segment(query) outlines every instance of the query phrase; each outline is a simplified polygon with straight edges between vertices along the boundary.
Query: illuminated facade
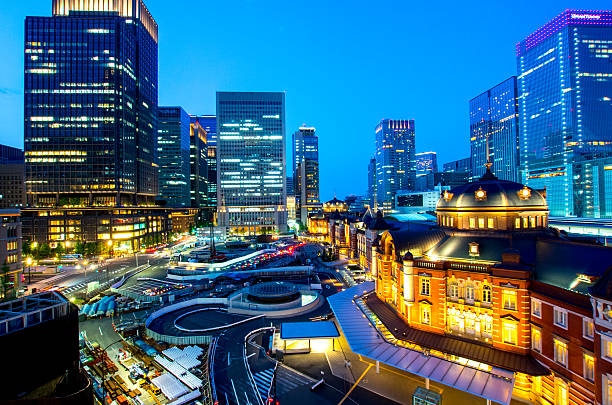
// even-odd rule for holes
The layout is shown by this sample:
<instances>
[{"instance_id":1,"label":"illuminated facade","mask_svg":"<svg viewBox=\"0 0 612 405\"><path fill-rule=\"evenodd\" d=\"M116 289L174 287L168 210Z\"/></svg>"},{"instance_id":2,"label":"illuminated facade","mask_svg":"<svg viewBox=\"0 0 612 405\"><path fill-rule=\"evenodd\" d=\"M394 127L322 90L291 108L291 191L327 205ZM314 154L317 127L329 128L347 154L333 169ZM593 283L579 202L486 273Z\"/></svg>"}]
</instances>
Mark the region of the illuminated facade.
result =
<instances>
[{"instance_id":1,"label":"illuminated facade","mask_svg":"<svg viewBox=\"0 0 612 405\"><path fill-rule=\"evenodd\" d=\"M190 125L190 200L192 208L205 208L208 204L208 157L207 134L205 130L200 123L199 119L192 117Z\"/></svg>"},{"instance_id":2,"label":"illuminated facade","mask_svg":"<svg viewBox=\"0 0 612 405\"><path fill-rule=\"evenodd\" d=\"M216 150L217 146L216 121L216 115L203 115L199 116L191 116L192 124L197 120L206 133L208 155L207 153L207 163L208 167L207 176L207 187L208 191L207 196L207 208L212 212L216 211L217 203L217 167Z\"/></svg>"},{"instance_id":3,"label":"illuminated facade","mask_svg":"<svg viewBox=\"0 0 612 405\"><path fill-rule=\"evenodd\" d=\"M612 11L567 10L517 44L517 60L520 124L520 155L522 178L525 183L537 189L546 189L548 205L553 216L581 216L594 215L596 201L587 199L574 184L594 181L592 176L577 178L586 174L576 171L574 164L612 155L612 136L606 124L612 116L608 94L612 93L612 65L610 61L612 50Z\"/></svg>"},{"instance_id":4,"label":"illuminated facade","mask_svg":"<svg viewBox=\"0 0 612 405\"><path fill-rule=\"evenodd\" d=\"M318 146L318 138L314 127L300 127L298 131L293 134L293 181L294 193L296 200L296 206L297 216L301 223L306 224L309 212L319 210L319 169Z\"/></svg>"},{"instance_id":5,"label":"illuminated facade","mask_svg":"<svg viewBox=\"0 0 612 405\"><path fill-rule=\"evenodd\" d=\"M410 227L384 232L374 249L375 292L364 300L393 337L402 344L469 368L492 372L501 368L512 372L513 398L544 404L563 404L610 403L612 343L607 348L607 338L611 325L608 307L612 301L609 264L612 260L612 249L567 238L548 226L548 211L545 200L536 190L518 183L497 179L488 169L480 180L443 192L437 206L437 226L414 223Z\"/></svg>"},{"instance_id":6,"label":"illuminated facade","mask_svg":"<svg viewBox=\"0 0 612 405\"><path fill-rule=\"evenodd\" d=\"M39 244L48 244L52 249L60 245L68 251L73 248L77 242L93 242L98 244L98 250L100 254L112 254L131 253L145 247L166 242L168 235L172 229L172 215L170 209L150 207L127 207L110 209L101 207L75 207L73 208L26 208L21 211L24 238Z\"/></svg>"},{"instance_id":7,"label":"illuminated facade","mask_svg":"<svg viewBox=\"0 0 612 405\"><path fill-rule=\"evenodd\" d=\"M287 228L285 134L285 105L284 93L262 92L217 92L217 197L218 205L217 212L219 225L229 228L231 232L239 234L255 234L278 231L285 232Z\"/></svg>"},{"instance_id":8,"label":"illuminated facade","mask_svg":"<svg viewBox=\"0 0 612 405\"><path fill-rule=\"evenodd\" d=\"M190 207L190 117L181 107L158 107L158 129L157 150L159 165L159 187L160 199L165 200L168 207Z\"/></svg>"},{"instance_id":9,"label":"illuminated facade","mask_svg":"<svg viewBox=\"0 0 612 405\"><path fill-rule=\"evenodd\" d=\"M475 178L481 177L485 172L485 163L489 160L492 164L492 169L500 179L512 181L519 181L518 168L518 106L516 76L513 76L470 100L470 135L471 157L471 175Z\"/></svg>"},{"instance_id":10,"label":"illuminated facade","mask_svg":"<svg viewBox=\"0 0 612 405\"><path fill-rule=\"evenodd\" d=\"M28 202L31 206L50 207L62 205L107 207L152 204L158 194L158 170L156 161L158 76L157 25L141 0L104 0L93 2L53 0L53 17L27 17L25 23L24 123L25 127L26 189Z\"/></svg>"},{"instance_id":11,"label":"illuminated facade","mask_svg":"<svg viewBox=\"0 0 612 405\"><path fill-rule=\"evenodd\" d=\"M415 130L414 120L397 120L383 119L376 127L376 148L375 157L376 161L377 207L386 212L390 211L394 208L395 194L398 190L413 190L416 186Z\"/></svg>"},{"instance_id":12,"label":"illuminated facade","mask_svg":"<svg viewBox=\"0 0 612 405\"><path fill-rule=\"evenodd\" d=\"M2 209L0 212L0 266L6 267L6 271L2 270L2 280L3 288L0 289L0 298L4 299L10 297L14 297L20 288L23 268L22 265L22 227L20 213L19 209ZM5 292L4 287L7 287Z\"/></svg>"},{"instance_id":13,"label":"illuminated facade","mask_svg":"<svg viewBox=\"0 0 612 405\"><path fill-rule=\"evenodd\" d=\"M423 152L421 153L416 153L415 157L416 161L416 175L418 176L423 175L429 173L434 173L438 171L437 160L437 152Z\"/></svg>"}]
</instances>

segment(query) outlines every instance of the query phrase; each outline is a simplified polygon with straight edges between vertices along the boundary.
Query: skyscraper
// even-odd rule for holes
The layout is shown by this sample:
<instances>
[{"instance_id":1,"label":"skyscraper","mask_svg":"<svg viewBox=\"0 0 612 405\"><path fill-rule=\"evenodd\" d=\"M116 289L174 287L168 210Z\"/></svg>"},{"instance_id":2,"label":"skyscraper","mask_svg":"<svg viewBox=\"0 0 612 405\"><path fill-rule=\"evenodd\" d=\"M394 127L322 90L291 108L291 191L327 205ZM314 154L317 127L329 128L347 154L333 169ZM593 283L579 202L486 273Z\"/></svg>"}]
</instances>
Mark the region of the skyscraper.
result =
<instances>
[{"instance_id":1,"label":"skyscraper","mask_svg":"<svg viewBox=\"0 0 612 405\"><path fill-rule=\"evenodd\" d=\"M24 139L27 201L31 206L22 210L24 238L55 247L61 244L69 250L78 242L95 242L109 255L115 250L125 253L139 250L148 244L165 241L169 229L168 210L153 206L158 193L157 131L158 75L157 25L142 0L103 0L91 1L53 0L51 17L26 17L25 25L24 86Z\"/></svg>"},{"instance_id":2,"label":"skyscraper","mask_svg":"<svg viewBox=\"0 0 612 405\"><path fill-rule=\"evenodd\" d=\"M255 234L276 231L286 232L287 224L286 189L285 116L284 93L276 92L217 92L217 135L218 219L219 225L229 227L231 232L242 234Z\"/></svg>"},{"instance_id":3,"label":"skyscraper","mask_svg":"<svg viewBox=\"0 0 612 405\"><path fill-rule=\"evenodd\" d=\"M423 152L415 154L416 162L416 176L424 175L430 173L434 173L438 171L437 160L437 152Z\"/></svg>"},{"instance_id":4,"label":"skyscraper","mask_svg":"<svg viewBox=\"0 0 612 405\"><path fill-rule=\"evenodd\" d=\"M217 144L216 121L216 115L201 115L199 116L191 116L192 123L197 120L206 133L207 145L207 164L208 168L207 175L207 207L212 212L216 211L217 203L217 165L216 152Z\"/></svg>"},{"instance_id":5,"label":"skyscraper","mask_svg":"<svg viewBox=\"0 0 612 405\"><path fill-rule=\"evenodd\" d=\"M190 126L190 199L192 208L206 208L208 205L208 157L207 134L197 118L192 116Z\"/></svg>"},{"instance_id":6,"label":"skyscraper","mask_svg":"<svg viewBox=\"0 0 612 405\"><path fill-rule=\"evenodd\" d=\"M518 166L519 161L518 148L518 106L516 76L513 76L470 100L469 105L470 113L471 172L474 179L480 178L486 172L485 165L488 157L492 166L492 170L498 178L510 181L519 181Z\"/></svg>"},{"instance_id":7,"label":"skyscraper","mask_svg":"<svg viewBox=\"0 0 612 405\"><path fill-rule=\"evenodd\" d=\"M612 90L612 11L567 10L517 44L517 59L520 125L520 157L523 180L530 186L539 189L546 189L547 201L551 216L581 216L594 215L595 209L592 205L596 202L600 205L605 203L606 187L599 187L599 196L588 199L582 185L596 180L605 186L605 180L583 170L589 160L606 158L612 155L612 133L609 129L609 123L612 119L612 105L610 101ZM604 207L597 207L599 213L609 211ZM581 169L577 171L575 165L580 165ZM606 179L609 172L604 172Z\"/></svg>"},{"instance_id":8,"label":"skyscraper","mask_svg":"<svg viewBox=\"0 0 612 405\"><path fill-rule=\"evenodd\" d=\"M368 193L369 207L373 210L376 206L376 199L377 195L376 190L377 185L376 178L376 158L371 158L368 164Z\"/></svg>"},{"instance_id":9,"label":"skyscraper","mask_svg":"<svg viewBox=\"0 0 612 405\"><path fill-rule=\"evenodd\" d=\"M182 107L158 107L158 131L157 150L159 162L159 188L160 198L166 201L168 207L190 207L190 121L189 116Z\"/></svg>"},{"instance_id":10,"label":"skyscraper","mask_svg":"<svg viewBox=\"0 0 612 405\"><path fill-rule=\"evenodd\" d=\"M53 206L70 198L71 205L124 206L152 203L158 194L158 178L156 158L158 79L157 25L141 0L102 0L94 2L79 2L68 0L53 0L53 17L25 17L25 73L24 116L25 122L26 190L29 203L35 206Z\"/></svg>"},{"instance_id":11,"label":"skyscraper","mask_svg":"<svg viewBox=\"0 0 612 405\"><path fill-rule=\"evenodd\" d=\"M397 120L383 119L376 127L376 150L375 154L376 164L377 192L377 206L384 211L391 211L395 204L395 195L398 190L414 190L416 178L415 133L414 120Z\"/></svg>"},{"instance_id":12,"label":"skyscraper","mask_svg":"<svg viewBox=\"0 0 612 405\"><path fill-rule=\"evenodd\" d=\"M304 224L306 224L308 213L313 211L319 208L319 169L318 146L318 137L314 127L301 127L293 135L293 172L294 192L296 199L296 217Z\"/></svg>"}]
</instances>

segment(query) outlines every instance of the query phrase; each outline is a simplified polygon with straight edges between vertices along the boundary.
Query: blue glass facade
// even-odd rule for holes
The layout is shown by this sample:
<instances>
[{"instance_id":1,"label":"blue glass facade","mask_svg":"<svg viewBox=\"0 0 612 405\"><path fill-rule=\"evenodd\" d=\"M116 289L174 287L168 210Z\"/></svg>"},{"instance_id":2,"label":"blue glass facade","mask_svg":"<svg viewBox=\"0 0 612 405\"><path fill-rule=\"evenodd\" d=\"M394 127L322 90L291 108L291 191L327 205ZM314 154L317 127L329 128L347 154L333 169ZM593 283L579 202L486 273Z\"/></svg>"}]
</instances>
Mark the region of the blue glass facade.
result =
<instances>
[{"instance_id":1,"label":"blue glass facade","mask_svg":"<svg viewBox=\"0 0 612 405\"><path fill-rule=\"evenodd\" d=\"M388 212L395 208L395 193L400 190L414 190L416 181L415 133L414 120L396 120L384 119L376 126L376 152L377 202L378 208Z\"/></svg>"},{"instance_id":2,"label":"blue glass facade","mask_svg":"<svg viewBox=\"0 0 612 405\"><path fill-rule=\"evenodd\" d=\"M518 106L516 77L513 76L469 101L470 114L471 172L474 180L480 178L485 172L485 164L487 160L487 155L492 166L492 170L498 178L510 181L519 181L518 165L519 161L518 140Z\"/></svg>"},{"instance_id":3,"label":"blue glass facade","mask_svg":"<svg viewBox=\"0 0 612 405\"><path fill-rule=\"evenodd\" d=\"M208 158L207 162L208 166L207 177L207 187L208 191L207 200L207 207L211 209L211 211L215 211L217 206L217 169L216 150L217 140L216 119L216 115L205 115L197 117L201 125L207 133L207 140Z\"/></svg>"},{"instance_id":4,"label":"blue glass facade","mask_svg":"<svg viewBox=\"0 0 612 405\"><path fill-rule=\"evenodd\" d=\"M158 129L157 150L159 165L159 195L161 199L166 201L168 207L190 207L190 117L182 107L158 107Z\"/></svg>"},{"instance_id":5,"label":"blue glass facade","mask_svg":"<svg viewBox=\"0 0 612 405\"><path fill-rule=\"evenodd\" d=\"M377 196L376 189L377 185L376 180L376 158L371 158L368 164L368 195L369 207L372 208L376 207L376 200Z\"/></svg>"},{"instance_id":6,"label":"blue glass facade","mask_svg":"<svg viewBox=\"0 0 612 405\"><path fill-rule=\"evenodd\" d=\"M551 216L592 216L594 212L602 209L593 207L596 199L588 199L581 184L592 182L593 176L585 177L585 171L576 167L592 160L612 156L612 134L609 130L609 123L612 118L612 62L612 12L602 11L567 10L517 45L518 88L519 94L521 172L523 180L530 186L539 189L546 189L547 200Z\"/></svg>"},{"instance_id":7,"label":"blue glass facade","mask_svg":"<svg viewBox=\"0 0 612 405\"><path fill-rule=\"evenodd\" d=\"M468 173L469 176L471 176L471 158L470 157L448 162L443 164L443 172L455 172Z\"/></svg>"},{"instance_id":8,"label":"blue glass facade","mask_svg":"<svg viewBox=\"0 0 612 405\"><path fill-rule=\"evenodd\" d=\"M54 15L50 17L27 17L25 22L24 87L24 146L26 158L26 188L29 204L36 206L55 206L69 200L71 205L112 206L151 203L158 194L158 173L156 160L158 79L157 62L157 26L141 1L125 2L99 1L96 5L57 0L53 4Z\"/></svg>"},{"instance_id":9,"label":"blue glass facade","mask_svg":"<svg viewBox=\"0 0 612 405\"><path fill-rule=\"evenodd\" d=\"M217 137L218 219L219 225L229 227L231 232L255 234L264 232L279 231L284 232L287 227L285 135L285 104L284 93L268 92L217 92Z\"/></svg>"},{"instance_id":10,"label":"blue glass facade","mask_svg":"<svg viewBox=\"0 0 612 405\"><path fill-rule=\"evenodd\" d=\"M306 224L308 212L316 211L319 207L319 165L318 142L318 136L314 127L301 127L293 135L293 180L294 194L296 198L296 210L297 216L303 224ZM293 186L288 184L289 187Z\"/></svg>"},{"instance_id":11,"label":"blue glass facade","mask_svg":"<svg viewBox=\"0 0 612 405\"><path fill-rule=\"evenodd\" d=\"M190 119L190 204L192 208L207 208L209 204L208 199L208 192L209 188L208 183L208 162L209 160L208 155L207 134L197 117L192 116Z\"/></svg>"}]
</instances>

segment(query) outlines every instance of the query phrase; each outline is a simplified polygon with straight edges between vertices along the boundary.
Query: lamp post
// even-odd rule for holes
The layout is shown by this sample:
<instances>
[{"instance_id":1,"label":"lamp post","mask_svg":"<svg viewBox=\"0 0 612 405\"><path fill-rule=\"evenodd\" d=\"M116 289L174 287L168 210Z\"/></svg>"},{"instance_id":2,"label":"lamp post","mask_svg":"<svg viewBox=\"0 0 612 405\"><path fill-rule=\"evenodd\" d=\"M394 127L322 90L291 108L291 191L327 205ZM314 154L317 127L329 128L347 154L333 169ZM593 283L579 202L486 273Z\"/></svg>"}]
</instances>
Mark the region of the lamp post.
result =
<instances>
[{"instance_id":1,"label":"lamp post","mask_svg":"<svg viewBox=\"0 0 612 405\"><path fill-rule=\"evenodd\" d=\"M32 259L31 257L27 257L26 259L26 263L28 267L28 284L32 283L31 282L31 269Z\"/></svg>"},{"instance_id":2,"label":"lamp post","mask_svg":"<svg viewBox=\"0 0 612 405\"><path fill-rule=\"evenodd\" d=\"M108 240L107 245L109 249L109 257L111 257L112 250L111 249L113 243L112 240Z\"/></svg>"}]
</instances>

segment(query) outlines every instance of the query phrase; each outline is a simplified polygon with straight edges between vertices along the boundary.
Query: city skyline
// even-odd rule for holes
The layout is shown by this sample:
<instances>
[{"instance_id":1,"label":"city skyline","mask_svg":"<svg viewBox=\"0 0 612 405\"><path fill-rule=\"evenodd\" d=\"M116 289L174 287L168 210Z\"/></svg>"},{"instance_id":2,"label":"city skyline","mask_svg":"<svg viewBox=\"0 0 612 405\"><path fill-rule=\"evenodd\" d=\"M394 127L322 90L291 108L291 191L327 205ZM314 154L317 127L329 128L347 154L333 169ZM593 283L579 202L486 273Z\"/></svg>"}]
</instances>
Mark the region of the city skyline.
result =
<instances>
[{"instance_id":1,"label":"city skyline","mask_svg":"<svg viewBox=\"0 0 612 405\"><path fill-rule=\"evenodd\" d=\"M316 5L310 10L300 5L276 7L271 14L260 18L278 19L279 23L261 30L262 35L279 34L277 44L257 52L247 49L254 45L241 34L248 32L251 23L246 18L249 13L260 13L251 2L235 14L242 25L216 33L214 24L209 30L209 51L180 63L177 57L192 41L181 44L179 38L192 38L197 35L188 24L181 24L182 16L158 0L151 0L146 3L160 26L159 87L159 105L181 105L191 114L214 114L215 91L285 91L287 103L287 132L293 132L304 122L316 127L321 137L321 200L326 201L334 195L365 194L367 187L367 163L374 147L370 128L382 119L403 116L413 116L418 127L417 152L436 150L440 164L469 155L469 99L516 73L514 45L566 9L578 5L570 2L546 3L531 6L529 15L521 14L521 6L501 12L501 5L487 5L475 15L475 6L447 6L433 16L428 8L409 9L412 14L437 19L440 25L460 31L457 39L445 35L445 30L428 30L421 22L413 21L409 27L395 28L395 19L387 21L378 32L374 29L354 33L360 21L367 18L364 11L351 10L348 22L332 19L339 11L329 6ZM50 15L49 1L37 0L22 4L7 4L0 20L4 26L0 31L0 37L6 45L8 62L0 71L0 109L6 124L0 132L0 142L21 148L23 128L22 114L23 72L23 22L26 15ZM398 67L367 61L357 66L349 62L365 51L410 51L420 64ZM323 33L312 33L312 38L296 31L284 20L295 16L312 19L324 28ZM313 60L326 61L326 69L309 69L306 76L298 64L288 62L298 54L310 54ZM446 120L435 120L440 90L446 88L445 96ZM360 121L344 136L342 122L360 116ZM221 15L230 5L210 4L210 15ZM321 46L323 35L338 37L337 47ZM579 6L586 8L603 9L606 3L594 1ZM487 61L477 58L479 46L487 47ZM404 6L388 3L382 7L402 13ZM357 146L349 148L340 147L349 139ZM245 57L253 63L238 68ZM351 35L340 35L335 30L349 30ZM320 97L326 90L336 97ZM336 50L341 48L345 56L339 59ZM429 40L405 42L412 37ZM450 69L447 58L457 61ZM521 25L511 22L521 17ZM495 22L482 17L495 16ZM344 80L329 80L336 75ZM270 58L272 50L280 54ZM415 80L423 76L430 80Z\"/></svg>"}]
</instances>

